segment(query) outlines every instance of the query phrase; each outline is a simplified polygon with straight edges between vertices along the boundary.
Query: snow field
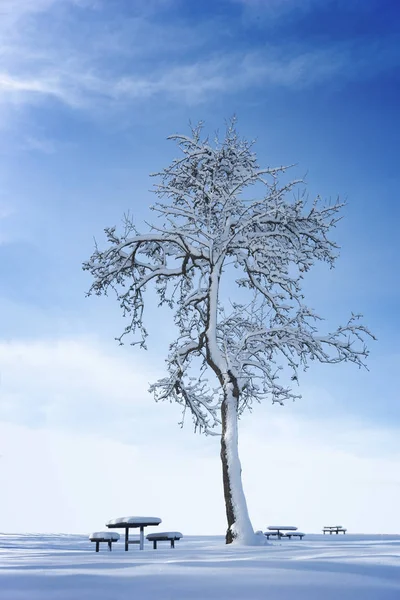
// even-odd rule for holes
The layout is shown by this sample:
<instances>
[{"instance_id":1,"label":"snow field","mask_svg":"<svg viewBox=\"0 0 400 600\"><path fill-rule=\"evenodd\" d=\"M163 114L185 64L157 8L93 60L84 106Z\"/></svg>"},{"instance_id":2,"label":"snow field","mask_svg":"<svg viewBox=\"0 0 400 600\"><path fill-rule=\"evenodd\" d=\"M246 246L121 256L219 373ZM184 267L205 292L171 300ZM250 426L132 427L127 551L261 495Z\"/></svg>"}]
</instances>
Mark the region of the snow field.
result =
<instances>
[{"instance_id":1,"label":"snow field","mask_svg":"<svg viewBox=\"0 0 400 600\"><path fill-rule=\"evenodd\" d=\"M166 546L153 551L149 542L142 553L135 546L125 554L121 541L115 544L111 553L105 545L97 555L87 536L68 535L4 534L0 536L0 600L121 600L130 597L139 597L144 600L159 598L163 600L181 599L200 600L309 600L347 600L358 598L365 600L398 600L400 596L400 535L354 535L338 536L308 535L301 541L288 540L274 541L270 545L257 547L225 546L223 537L184 537L174 551Z\"/></svg>"}]
</instances>

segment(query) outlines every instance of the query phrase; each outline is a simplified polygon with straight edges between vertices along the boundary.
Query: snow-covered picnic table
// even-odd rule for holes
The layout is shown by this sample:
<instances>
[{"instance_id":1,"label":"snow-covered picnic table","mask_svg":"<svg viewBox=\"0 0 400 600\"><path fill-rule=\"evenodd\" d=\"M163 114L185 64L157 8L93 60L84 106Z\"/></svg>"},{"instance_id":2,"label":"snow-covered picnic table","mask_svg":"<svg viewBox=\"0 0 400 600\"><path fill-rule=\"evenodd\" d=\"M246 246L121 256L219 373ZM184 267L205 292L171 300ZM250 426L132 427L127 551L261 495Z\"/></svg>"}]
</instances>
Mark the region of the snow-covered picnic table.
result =
<instances>
[{"instance_id":1,"label":"snow-covered picnic table","mask_svg":"<svg viewBox=\"0 0 400 600\"><path fill-rule=\"evenodd\" d=\"M297 531L297 527L293 526L278 526L274 525L276 526L268 526L267 529L268 531L264 533L269 540L270 535L271 536L277 536L279 540L280 538L285 536L285 531L290 531L292 532Z\"/></svg>"},{"instance_id":2,"label":"snow-covered picnic table","mask_svg":"<svg viewBox=\"0 0 400 600\"><path fill-rule=\"evenodd\" d=\"M157 526L161 523L161 519L157 517L150 517L132 516L127 517L123 517L111 520L105 524L109 528L118 528L125 529L125 551L128 551L129 539L129 528L140 528L139 548L142 550L144 549L144 528L148 526Z\"/></svg>"},{"instance_id":3,"label":"snow-covered picnic table","mask_svg":"<svg viewBox=\"0 0 400 600\"><path fill-rule=\"evenodd\" d=\"M341 532L344 534L346 533L347 529L342 527L341 525L337 525L333 526L324 526L323 531L324 535L327 532L331 533L330 534L334 533L339 534L337 533Z\"/></svg>"}]
</instances>

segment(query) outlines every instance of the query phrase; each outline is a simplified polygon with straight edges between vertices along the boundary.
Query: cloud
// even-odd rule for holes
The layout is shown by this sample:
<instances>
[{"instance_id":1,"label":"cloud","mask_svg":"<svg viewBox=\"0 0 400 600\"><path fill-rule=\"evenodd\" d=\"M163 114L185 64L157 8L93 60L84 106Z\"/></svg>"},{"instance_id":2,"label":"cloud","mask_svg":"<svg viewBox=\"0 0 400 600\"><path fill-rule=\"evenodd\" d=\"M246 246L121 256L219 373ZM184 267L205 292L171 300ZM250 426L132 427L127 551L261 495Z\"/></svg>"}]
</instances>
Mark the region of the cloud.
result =
<instances>
[{"instance_id":1,"label":"cloud","mask_svg":"<svg viewBox=\"0 0 400 600\"><path fill-rule=\"evenodd\" d=\"M28 136L25 140L22 146L22 149L28 151L32 151L50 155L55 153L55 145L53 141L49 139L34 137L36 136Z\"/></svg>"},{"instance_id":2,"label":"cloud","mask_svg":"<svg viewBox=\"0 0 400 600\"><path fill-rule=\"evenodd\" d=\"M333 81L361 80L398 64L397 40L390 36L375 43L370 40L346 41L323 46L314 46L270 43L261 47L253 44L245 52L232 47L230 38L211 21L206 28L201 24L189 28L182 19L171 17L162 21L154 10L139 3L134 15L107 12L105 3L45 0L14 2L7 0L6 9L9 18L6 24L0 25L0 103L20 106L49 101L61 102L75 109L93 110L112 107L131 106L132 102L160 98L181 104L204 102L217 95L230 94L257 88L283 87L296 89ZM295 1L265 3L265 7L295 6ZM157 3L159 10L171 6ZM87 11L83 20L81 10Z\"/></svg>"},{"instance_id":3,"label":"cloud","mask_svg":"<svg viewBox=\"0 0 400 600\"><path fill-rule=\"evenodd\" d=\"M154 406L153 398L147 393L149 382L156 378L156 373L137 358L133 361L133 355L126 356L121 349L107 349L92 340L70 339L0 342L0 419L16 423L55 427L59 429L92 431L123 438L130 435L130 428L143 410L152 410Z\"/></svg>"},{"instance_id":4,"label":"cloud","mask_svg":"<svg viewBox=\"0 0 400 600\"><path fill-rule=\"evenodd\" d=\"M331 520L346 523L352 532L370 532L383 533L397 531L400 525L395 506L400 498L400 477L396 466L400 457L399 431L365 425L356 420L333 417L322 419L316 417L294 418L284 409L278 412L271 410L267 411L269 418L250 419L242 429L241 442L245 449L242 453L243 474L249 500L249 506L255 520L264 526L273 521L293 522L307 531L320 531L323 525ZM371 523L371 513L375 517Z\"/></svg>"},{"instance_id":5,"label":"cloud","mask_svg":"<svg viewBox=\"0 0 400 600\"><path fill-rule=\"evenodd\" d=\"M156 404L147 391L148 383L158 376L149 361L133 352L106 346L95 339L81 338L25 340L0 343L0 474L10 493L0 495L0 528L4 531L59 531L82 532L99 527L108 519L134 511L159 515L167 529L182 528L185 533L222 534L225 526L219 454L219 439L194 435L189 419L184 430L177 425L181 415L179 406L166 403ZM267 403L255 406L253 414L246 413L240 421L240 450L245 490L254 526L258 529L276 521L292 522L308 532L319 531L326 522L339 521L353 532L389 533L400 527L397 506L400 501L400 477L397 466L400 459L399 429L364 422L339 411L322 412L318 405L328 393L320 388L306 391L314 409L307 415L297 410L298 404L279 407ZM94 495L99 481L107 483L100 494Z\"/></svg>"},{"instance_id":6,"label":"cloud","mask_svg":"<svg viewBox=\"0 0 400 600\"><path fill-rule=\"evenodd\" d=\"M13 210L3 202L0 197L0 245L10 242L10 235L7 219L13 214Z\"/></svg>"},{"instance_id":7,"label":"cloud","mask_svg":"<svg viewBox=\"0 0 400 600\"><path fill-rule=\"evenodd\" d=\"M230 0L233 4L240 5L244 10L246 15L254 19L262 19L263 23L268 19L277 19L287 16L287 14L295 11L308 12L318 8L326 8L330 5L334 5L335 9L356 10L371 10L371 2L365 2L362 0L353 0L352 4L344 0ZM372 0L373 5L375 0Z\"/></svg>"},{"instance_id":8,"label":"cloud","mask_svg":"<svg viewBox=\"0 0 400 600\"><path fill-rule=\"evenodd\" d=\"M261 14L266 14L270 17L277 17L286 12L298 9L305 11L309 10L311 6L316 5L327 4L327 0L230 0L234 4L241 5L246 10L256 12L258 16Z\"/></svg>"},{"instance_id":9,"label":"cloud","mask_svg":"<svg viewBox=\"0 0 400 600\"><path fill-rule=\"evenodd\" d=\"M309 52L291 50L292 54L286 55L272 47L262 52L255 52L244 55L228 55L223 58L213 58L162 69L155 69L150 76L135 74L108 75L100 72L80 72L78 68L62 71L55 69L40 73L32 80L0 73L0 91L14 103L30 103L47 98L56 99L72 107L87 109L97 106L114 104L118 105L129 104L133 101L161 97L178 103L191 104L205 101L215 94L228 94L256 88L281 87L299 89L335 80L339 81L360 80L371 76L378 71L390 68L396 64L395 58L385 47L352 47L349 43Z\"/></svg>"},{"instance_id":10,"label":"cloud","mask_svg":"<svg viewBox=\"0 0 400 600\"><path fill-rule=\"evenodd\" d=\"M35 14L46 12L57 5L74 5L84 7L94 7L99 6L99 2L95 0L2 0L0 8L3 26L9 23L14 23L19 20Z\"/></svg>"},{"instance_id":11,"label":"cloud","mask_svg":"<svg viewBox=\"0 0 400 600\"><path fill-rule=\"evenodd\" d=\"M196 453L194 445L155 443L150 424L143 419L136 429L147 427L147 446L130 444L86 434L58 432L45 428L35 430L0 421L0 473L10 492L0 496L0 531L72 532L83 533L101 529L107 520L126 514L150 514L162 517L163 527L169 530L182 529L186 535L195 532L206 533L212 531L223 534L224 528L224 512L218 455L217 450L212 458Z\"/></svg>"},{"instance_id":12,"label":"cloud","mask_svg":"<svg viewBox=\"0 0 400 600\"><path fill-rule=\"evenodd\" d=\"M225 522L218 440L189 435L177 429L154 433L153 419L143 416L134 428L134 432L147 431L146 441L140 444L134 439L128 444L83 432L60 432L44 427L33 430L25 426L0 422L0 470L2 481L7 482L8 493L0 495L0 529L7 532L84 532L103 527L106 520L134 512L138 514L153 514L162 518L164 529L180 529L186 534L224 534ZM306 532L319 532L328 522L341 522L351 533L392 533L400 528L400 520L397 508L400 501L399 448L399 431L391 433L376 428L364 429L349 421L306 419L293 419L287 411L278 413L270 407L267 420L251 416L241 427L240 446L244 486L252 522L257 530L275 522L293 523ZM373 457L372 450L378 439L387 441L391 437L393 445Z\"/></svg>"},{"instance_id":13,"label":"cloud","mask_svg":"<svg viewBox=\"0 0 400 600\"><path fill-rule=\"evenodd\" d=\"M47 78L41 75L36 79L27 79L20 77L13 77L3 72L0 76L0 95L4 96L9 95L12 101L18 102L23 102L25 98L28 102L32 100L35 95L57 96L65 101L67 97L65 93L60 90L56 79Z\"/></svg>"}]
</instances>

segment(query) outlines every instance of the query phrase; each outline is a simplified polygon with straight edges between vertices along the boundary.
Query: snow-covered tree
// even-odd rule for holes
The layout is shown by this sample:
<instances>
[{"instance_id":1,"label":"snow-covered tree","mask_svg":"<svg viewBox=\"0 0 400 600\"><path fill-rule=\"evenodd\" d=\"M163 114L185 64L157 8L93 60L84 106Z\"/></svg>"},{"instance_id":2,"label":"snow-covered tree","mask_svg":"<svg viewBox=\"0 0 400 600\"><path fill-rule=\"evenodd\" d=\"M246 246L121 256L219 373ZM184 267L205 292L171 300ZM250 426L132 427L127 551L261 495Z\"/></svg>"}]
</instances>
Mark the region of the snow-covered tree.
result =
<instances>
[{"instance_id":1,"label":"snow-covered tree","mask_svg":"<svg viewBox=\"0 0 400 600\"><path fill-rule=\"evenodd\" d=\"M144 322L145 292L150 284L154 286L161 304L172 308L177 332L166 361L168 374L149 388L157 400L174 400L191 413L196 428L206 433L221 435L221 455L227 522L226 542L255 543L260 539L253 531L242 486L238 444L238 418L255 401L267 399L280 403L298 396L278 378L283 366L289 367L292 381L297 383L299 369L306 369L310 359L328 363L352 362L360 366L367 355L364 338L370 334L354 313L345 325L321 336L317 329L320 318L303 302L302 277L319 260L333 266L338 246L327 236L339 218L341 203L325 205L318 198L309 205L304 195L293 195L299 180L283 184L278 180L286 177L287 167L260 168L251 143L238 137L234 122L230 122L223 141L202 139L202 125L192 128L190 136L172 135L182 154L159 174L155 190L158 200L152 208L158 218L146 233L139 233L131 217L126 217L124 230L120 235L114 227L105 229L109 245L103 252L97 248L84 267L94 278L89 294L105 294L113 288L128 323L121 337L133 334L133 342L145 347L147 333ZM258 199L250 199L244 195L251 186ZM229 290L229 300L222 291Z\"/></svg>"}]
</instances>

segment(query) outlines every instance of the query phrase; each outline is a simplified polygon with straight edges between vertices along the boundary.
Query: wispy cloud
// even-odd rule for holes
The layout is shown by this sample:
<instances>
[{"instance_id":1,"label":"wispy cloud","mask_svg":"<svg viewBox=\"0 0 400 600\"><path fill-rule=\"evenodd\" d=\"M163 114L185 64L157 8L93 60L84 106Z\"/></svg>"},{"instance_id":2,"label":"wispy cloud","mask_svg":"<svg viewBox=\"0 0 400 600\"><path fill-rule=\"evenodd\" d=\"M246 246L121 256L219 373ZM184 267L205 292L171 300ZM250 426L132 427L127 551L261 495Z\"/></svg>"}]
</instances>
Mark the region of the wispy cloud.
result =
<instances>
[{"instance_id":1,"label":"wispy cloud","mask_svg":"<svg viewBox=\"0 0 400 600\"><path fill-rule=\"evenodd\" d=\"M7 227L7 218L14 213L13 212L10 207L6 205L6 203L2 201L2 193L0 196L0 245L4 244L9 242L10 236L9 231Z\"/></svg>"},{"instance_id":2,"label":"wispy cloud","mask_svg":"<svg viewBox=\"0 0 400 600\"><path fill-rule=\"evenodd\" d=\"M180 64L162 69L155 67L153 73L147 76L128 71L124 74L112 75L99 69L89 68L83 72L79 69L79 60L63 69L53 65L46 69L39 69L35 78L26 78L20 75L0 74L0 99L18 103L34 103L46 98L55 99L73 107L90 108L99 103L123 103L160 96L184 104L202 102L214 94L232 93L259 87L275 87L300 88L327 82L333 79L344 82L368 78L378 72L395 65L398 61L387 46L379 45L362 47L344 44L306 52L299 50L282 54L281 50L274 47L245 55L228 54L221 58L210 58L187 64Z\"/></svg>"},{"instance_id":3,"label":"wispy cloud","mask_svg":"<svg viewBox=\"0 0 400 600\"><path fill-rule=\"evenodd\" d=\"M331 81L340 82L371 77L385 69L398 65L397 39L387 38L374 43L369 40L346 41L314 46L270 43L247 48L245 52L233 47L231 43L218 47L212 22L209 28L186 28L184 22L168 19L162 23L154 17L148 6L147 13L139 10L145 4L139 3L135 15L125 18L104 14L106 4L87 0L24 0L19 2L6 0L5 8L9 18L0 28L0 102L13 105L32 104L48 100L60 102L74 108L89 109L160 97L177 103L190 104L204 101L218 94L228 94L261 87L301 88ZM297 4L295 0L273 0L262 7L293 7ZM96 12L97 18L88 24L80 16L83 9ZM258 6L257 0L234 0L250 6ZM318 0L308 0L307 5Z\"/></svg>"},{"instance_id":4,"label":"wispy cloud","mask_svg":"<svg viewBox=\"0 0 400 600\"><path fill-rule=\"evenodd\" d=\"M220 534L225 527L219 455L219 440L195 436L190 432L183 438L185 431L164 428L156 432L152 423L143 420L132 428L132 444L127 444L82 432L62 432L43 427L36 429L0 421L2 479L9 482L8 493L0 495L0 508L4 531L68 531L79 532L98 527L106 518L128 513L133 499L136 510L162 515L164 528L174 529L177 522L185 533ZM241 454L245 490L252 520L256 529L265 527L265 520L294 522L309 532L318 532L332 514L353 532L389 533L400 528L399 510L400 490L398 431L390 432L376 428L361 430L348 419L325 421L291 419L287 412L278 414L272 408L268 416L268 436L265 427L266 421L252 417L245 427L241 427ZM100 480L109 482L93 503L93 492ZM379 456L371 456L371 450L381 443ZM160 495L159 489L171 489L171 494ZM136 443L139 436L145 437L144 445Z\"/></svg>"},{"instance_id":5,"label":"wispy cloud","mask_svg":"<svg viewBox=\"0 0 400 600\"><path fill-rule=\"evenodd\" d=\"M28 136L25 140L22 146L22 150L37 152L50 155L55 153L55 145L53 141L49 139L44 138L40 138L32 136Z\"/></svg>"},{"instance_id":6,"label":"wispy cloud","mask_svg":"<svg viewBox=\"0 0 400 600\"><path fill-rule=\"evenodd\" d=\"M178 406L163 403L156 405L147 391L147 381L156 377L147 365L118 348L113 351L96 341L83 338L62 338L34 341L26 339L0 343L0 411L1 469L10 484L10 493L0 496L0 509L4 523L10 522L15 532L13 517L20 509L23 516L16 525L22 530L79 531L94 527L106 515L124 514L132 497L147 510L162 514L166 527L173 527L178 520L189 534L193 531L193 512L200 515L195 524L205 533L219 533L224 526L218 439L193 435L189 421L183 431L177 425L181 412ZM395 509L400 500L400 477L397 469L400 454L398 429L368 424L336 410L327 418L318 410L309 415L297 413L291 404L283 408L266 403L254 408L254 415L244 415L240 423L241 454L246 493L255 528L264 527L266 496L270 519L294 520L308 531L317 531L331 513L354 531L386 532L400 526L400 519ZM160 502L160 495L152 483L156 481L179 491L179 503L173 494ZM93 507L92 490L100 478L111 482ZM379 512L371 523L370 515L376 506L389 506L389 510ZM324 399L323 390L315 390L314 406ZM130 472L123 495L117 485ZM271 493L271 481L279 481L279 493ZM31 501L26 512L24 506L28 489ZM343 484L340 488L330 485L335 479ZM178 487L184 479L186 492ZM300 491L293 502L293 489ZM259 477L267 469L269 477ZM139 480L142 492L136 493Z\"/></svg>"},{"instance_id":7,"label":"wispy cloud","mask_svg":"<svg viewBox=\"0 0 400 600\"><path fill-rule=\"evenodd\" d=\"M148 406L150 410L153 406L152 397L147 393L149 381L156 378L143 364L139 367L138 360L134 364L120 352L111 351L92 340L79 339L27 340L0 343L0 420L21 423L29 423L38 426L48 425L60 429L74 429L82 427L87 430L123 437L129 425Z\"/></svg>"},{"instance_id":8,"label":"wispy cloud","mask_svg":"<svg viewBox=\"0 0 400 600\"><path fill-rule=\"evenodd\" d=\"M230 0L232 4L242 6L245 11L247 16L251 16L258 19L274 19L284 17L290 12L297 11L305 13L317 8L325 8L331 5L347 10L369 10L371 6L371 2L366 2L363 0L354 0L350 3L346 0ZM372 0L373 5L378 0Z\"/></svg>"},{"instance_id":9,"label":"wispy cloud","mask_svg":"<svg viewBox=\"0 0 400 600\"><path fill-rule=\"evenodd\" d=\"M308 10L313 5L320 5L329 2L329 0L229 0L234 4L240 5L247 10L256 11L259 17L261 12L263 14L268 14L268 16L280 16L282 13L299 8L303 10Z\"/></svg>"}]
</instances>

